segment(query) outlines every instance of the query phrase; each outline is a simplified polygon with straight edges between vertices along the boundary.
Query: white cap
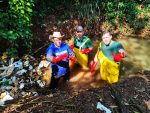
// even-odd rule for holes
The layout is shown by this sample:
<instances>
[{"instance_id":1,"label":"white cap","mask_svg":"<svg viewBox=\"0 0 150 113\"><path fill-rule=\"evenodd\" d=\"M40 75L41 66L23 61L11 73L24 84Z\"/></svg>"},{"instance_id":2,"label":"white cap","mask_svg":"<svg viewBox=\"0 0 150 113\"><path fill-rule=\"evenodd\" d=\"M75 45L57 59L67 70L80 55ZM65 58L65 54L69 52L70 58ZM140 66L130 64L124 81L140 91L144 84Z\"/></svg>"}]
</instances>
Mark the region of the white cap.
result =
<instances>
[{"instance_id":1,"label":"white cap","mask_svg":"<svg viewBox=\"0 0 150 113\"><path fill-rule=\"evenodd\" d=\"M49 35L49 39L56 38L62 38L63 37L60 32L53 32L53 35Z\"/></svg>"}]
</instances>

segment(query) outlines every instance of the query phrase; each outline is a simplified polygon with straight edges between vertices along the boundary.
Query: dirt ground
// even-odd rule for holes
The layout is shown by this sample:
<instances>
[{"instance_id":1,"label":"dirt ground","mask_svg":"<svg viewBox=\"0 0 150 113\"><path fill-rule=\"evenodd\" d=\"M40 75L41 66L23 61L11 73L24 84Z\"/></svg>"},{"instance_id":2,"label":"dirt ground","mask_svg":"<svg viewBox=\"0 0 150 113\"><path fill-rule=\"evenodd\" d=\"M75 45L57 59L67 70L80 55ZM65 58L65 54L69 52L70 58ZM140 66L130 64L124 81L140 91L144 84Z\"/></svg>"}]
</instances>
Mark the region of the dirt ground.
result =
<instances>
[{"instance_id":1,"label":"dirt ground","mask_svg":"<svg viewBox=\"0 0 150 113\"><path fill-rule=\"evenodd\" d=\"M150 102L149 103L150 91L150 82L149 84L150 76L150 71L140 71L135 73L135 76L130 77L118 83L110 85L107 84L106 83L104 87L95 88L87 87L83 88L81 87L76 90L72 87L72 83L71 82L65 83L67 84L60 88L55 90L45 89L36 89L40 96L32 96L28 97L20 98L10 101L7 102L6 106L0 107L0 112L5 113L32 113L30 112L37 113L104 113L104 112L96 108L97 107L97 103L100 102L106 107L112 111L112 113L150 113L148 109Z\"/></svg>"}]
</instances>

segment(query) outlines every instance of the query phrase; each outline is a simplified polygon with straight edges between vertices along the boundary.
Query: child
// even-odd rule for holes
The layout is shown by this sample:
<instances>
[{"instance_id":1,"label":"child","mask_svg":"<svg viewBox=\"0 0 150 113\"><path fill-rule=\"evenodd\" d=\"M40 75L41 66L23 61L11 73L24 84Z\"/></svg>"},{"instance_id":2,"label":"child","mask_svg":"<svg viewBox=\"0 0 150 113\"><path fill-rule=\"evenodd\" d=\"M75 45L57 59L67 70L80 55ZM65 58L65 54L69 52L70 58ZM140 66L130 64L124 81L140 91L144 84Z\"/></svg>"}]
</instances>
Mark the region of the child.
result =
<instances>
[{"instance_id":1,"label":"child","mask_svg":"<svg viewBox=\"0 0 150 113\"><path fill-rule=\"evenodd\" d=\"M75 35L73 39L73 44L71 45L71 49L72 47L74 51L77 59L77 62L81 65L83 70L87 70L88 69L87 64L88 66L88 53L93 49L93 45L91 41L88 37L84 35L83 27L81 26L77 26L76 28Z\"/></svg>"},{"instance_id":2,"label":"child","mask_svg":"<svg viewBox=\"0 0 150 113\"><path fill-rule=\"evenodd\" d=\"M59 80L59 79L63 77L66 80L64 81L69 80L70 73L69 64L69 59L73 60L73 61L75 60L75 56L71 48L66 44L61 41L62 37L61 33L59 32L53 32L53 35L50 36L50 40L51 39L53 43L48 47L46 55L47 60L51 62L52 74L51 82L50 87L50 88L55 89L53 88L57 88Z\"/></svg>"},{"instance_id":3,"label":"child","mask_svg":"<svg viewBox=\"0 0 150 113\"><path fill-rule=\"evenodd\" d=\"M101 41L97 52L91 66L91 70L90 70L92 74L94 71L94 69L99 59L100 63L100 75L102 80L106 80L107 82L111 84L112 83L118 82L119 74L119 70L120 62L125 56L125 51L122 45L118 42L112 40L112 36L110 32L105 32L102 37L102 43Z\"/></svg>"}]
</instances>

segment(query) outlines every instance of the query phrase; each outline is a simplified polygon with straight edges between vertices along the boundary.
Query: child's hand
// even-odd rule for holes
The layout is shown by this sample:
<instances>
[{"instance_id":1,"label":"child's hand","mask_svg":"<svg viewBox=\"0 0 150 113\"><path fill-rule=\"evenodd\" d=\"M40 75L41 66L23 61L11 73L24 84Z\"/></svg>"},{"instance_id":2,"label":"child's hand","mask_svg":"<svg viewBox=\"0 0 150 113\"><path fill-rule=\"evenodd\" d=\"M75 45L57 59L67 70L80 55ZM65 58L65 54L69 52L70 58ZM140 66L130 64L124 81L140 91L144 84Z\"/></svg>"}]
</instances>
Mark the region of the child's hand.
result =
<instances>
[{"instance_id":1,"label":"child's hand","mask_svg":"<svg viewBox=\"0 0 150 113\"><path fill-rule=\"evenodd\" d=\"M88 48L83 49L85 50L81 50L81 53L84 54L88 53L92 50Z\"/></svg>"},{"instance_id":2,"label":"child's hand","mask_svg":"<svg viewBox=\"0 0 150 113\"><path fill-rule=\"evenodd\" d=\"M97 62L96 61L92 61L91 67L90 71L92 75L94 71L97 64Z\"/></svg>"},{"instance_id":3,"label":"child's hand","mask_svg":"<svg viewBox=\"0 0 150 113\"><path fill-rule=\"evenodd\" d=\"M125 58L126 54L125 51L123 50L125 49L120 49L119 52L123 58L124 56Z\"/></svg>"},{"instance_id":4,"label":"child's hand","mask_svg":"<svg viewBox=\"0 0 150 113\"><path fill-rule=\"evenodd\" d=\"M71 60L74 64L76 61L76 60L75 56L73 56L68 59Z\"/></svg>"},{"instance_id":5,"label":"child's hand","mask_svg":"<svg viewBox=\"0 0 150 113\"><path fill-rule=\"evenodd\" d=\"M123 56L122 57L121 53L116 54L112 53L113 58L114 56L114 61L116 62L120 62L122 60Z\"/></svg>"},{"instance_id":6,"label":"child's hand","mask_svg":"<svg viewBox=\"0 0 150 113\"><path fill-rule=\"evenodd\" d=\"M52 60L52 62L56 63L68 57L68 54L66 54L56 57L55 56Z\"/></svg>"},{"instance_id":7,"label":"child's hand","mask_svg":"<svg viewBox=\"0 0 150 113\"><path fill-rule=\"evenodd\" d=\"M73 44L69 46L71 47L70 48L73 50L74 46Z\"/></svg>"}]
</instances>

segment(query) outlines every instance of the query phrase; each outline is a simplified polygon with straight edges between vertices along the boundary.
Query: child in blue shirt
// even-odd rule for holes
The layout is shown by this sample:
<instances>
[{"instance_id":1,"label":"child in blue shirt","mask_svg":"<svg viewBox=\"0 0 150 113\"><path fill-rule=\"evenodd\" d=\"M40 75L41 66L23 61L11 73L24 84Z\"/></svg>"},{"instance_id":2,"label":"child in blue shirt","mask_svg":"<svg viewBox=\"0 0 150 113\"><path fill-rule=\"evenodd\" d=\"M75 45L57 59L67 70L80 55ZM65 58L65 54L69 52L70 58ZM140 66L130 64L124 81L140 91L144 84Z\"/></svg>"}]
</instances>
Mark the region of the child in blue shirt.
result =
<instances>
[{"instance_id":1,"label":"child in blue shirt","mask_svg":"<svg viewBox=\"0 0 150 113\"><path fill-rule=\"evenodd\" d=\"M68 80L69 80L70 73L69 64L69 59L73 61L75 61L75 55L72 50L67 44L62 42L61 40L62 38L62 34L61 36L60 32L54 32L50 37L53 43L47 48L46 56L47 60L51 62L50 64L52 69L52 75L50 87L51 88L53 89L58 87L58 85L59 79L63 77L65 81Z\"/></svg>"}]
</instances>

